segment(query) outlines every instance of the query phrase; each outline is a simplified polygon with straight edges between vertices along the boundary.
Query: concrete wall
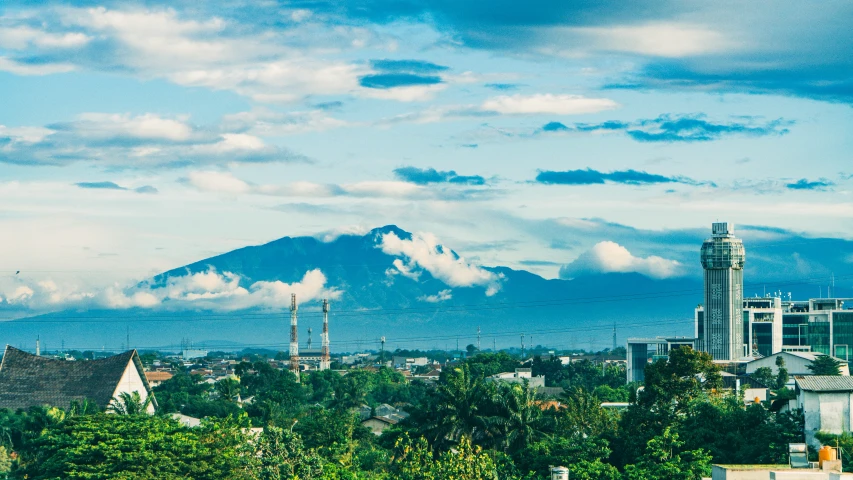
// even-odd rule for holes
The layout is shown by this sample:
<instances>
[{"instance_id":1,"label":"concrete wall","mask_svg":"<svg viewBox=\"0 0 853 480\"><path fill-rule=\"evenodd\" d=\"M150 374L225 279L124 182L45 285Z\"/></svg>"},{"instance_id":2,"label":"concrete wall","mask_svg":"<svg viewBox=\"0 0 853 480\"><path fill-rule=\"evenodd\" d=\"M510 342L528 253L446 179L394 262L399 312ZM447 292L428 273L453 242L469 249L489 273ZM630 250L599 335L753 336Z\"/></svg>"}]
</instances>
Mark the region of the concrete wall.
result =
<instances>
[{"instance_id":1,"label":"concrete wall","mask_svg":"<svg viewBox=\"0 0 853 480\"><path fill-rule=\"evenodd\" d=\"M803 410L806 442L813 447L819 448L820 444L815 438L815 433L819 431L835 434L839 434L851 431L851 392L828 392L822 393L807 391L800 391L798 398L798 407Z\"/></svg>"}]
</instances>

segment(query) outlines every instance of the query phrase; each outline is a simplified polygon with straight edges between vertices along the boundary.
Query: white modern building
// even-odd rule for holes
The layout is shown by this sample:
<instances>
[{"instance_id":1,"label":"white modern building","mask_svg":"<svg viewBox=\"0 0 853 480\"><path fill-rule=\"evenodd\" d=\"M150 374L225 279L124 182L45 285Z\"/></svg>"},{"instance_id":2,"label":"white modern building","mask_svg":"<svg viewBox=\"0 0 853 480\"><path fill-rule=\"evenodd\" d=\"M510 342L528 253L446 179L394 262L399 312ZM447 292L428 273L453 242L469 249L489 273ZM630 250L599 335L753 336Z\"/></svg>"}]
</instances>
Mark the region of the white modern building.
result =
<instances>
[{"instance_id":1,"label":"white modern building","mask_svg":"<svg viewBox=\"0 0 853 480\"><path fill-rule=\"evenodd\" d=\"M644 374L645 368L648 363L661 359L668 359L669 353L673 348L684 346L688 346L696 349L697 339L688 337L656 337L654 338L628 338L626 346L627 363L626 374L628 382L640 382L644 381Z\"/></svg>"},{"instance_id":2,"label":"white modern building","mask_svg":"<svg viewBox=\"0 0 853 480\"><path fill-rule=\"evenodd\" d=\"M742 324L743 286L743 271L745 260L745 249L742 241L734 235L734 228L732 224L720 222L712 224L712 236L703 242L700 258L704 271L704 298L705 314L703 319L701 350L710 353L714 360L733 361L741 359L744 355L743 347L744 339Z\"/></svg>"}]
</instances>

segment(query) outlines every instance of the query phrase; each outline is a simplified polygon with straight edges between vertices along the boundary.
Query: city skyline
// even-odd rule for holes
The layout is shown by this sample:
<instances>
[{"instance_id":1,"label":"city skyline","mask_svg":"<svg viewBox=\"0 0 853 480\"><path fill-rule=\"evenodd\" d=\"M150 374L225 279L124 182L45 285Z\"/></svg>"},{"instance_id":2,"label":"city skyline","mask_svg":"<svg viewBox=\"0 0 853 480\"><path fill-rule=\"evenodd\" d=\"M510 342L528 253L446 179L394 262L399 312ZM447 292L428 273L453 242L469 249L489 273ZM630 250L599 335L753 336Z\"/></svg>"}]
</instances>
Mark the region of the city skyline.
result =
<instances>
[{"instance_id":1,"label":"city skyline","mask_svg":"<svg viewBox=\"0 0 853 480\"><path fill-rule=\"evenodd\" d=\"M630 15L614 6L469 2L465 6L415 1L406 8L380 2L354 8L339 2L199 6L189 2L11 2L0 7L0 89L7 93L0 115L0 230L12 233L0 236L0 297L9 300L22 286L62 301L92 292L126 288L153 275L218 253L287 236L314 235L327 239L392 223L453 248L474 266L505 265L557 279L608 272L635 272L657 280L701 276L694 241L712 221L733 221L746 241L760 245L753 280L829 278L834 271L844 283L853 264L850 147L851 114L848 3L828 1L818 12L779 4L772 13L757 5L656 2Z\"/></svg>"}]
</instances>

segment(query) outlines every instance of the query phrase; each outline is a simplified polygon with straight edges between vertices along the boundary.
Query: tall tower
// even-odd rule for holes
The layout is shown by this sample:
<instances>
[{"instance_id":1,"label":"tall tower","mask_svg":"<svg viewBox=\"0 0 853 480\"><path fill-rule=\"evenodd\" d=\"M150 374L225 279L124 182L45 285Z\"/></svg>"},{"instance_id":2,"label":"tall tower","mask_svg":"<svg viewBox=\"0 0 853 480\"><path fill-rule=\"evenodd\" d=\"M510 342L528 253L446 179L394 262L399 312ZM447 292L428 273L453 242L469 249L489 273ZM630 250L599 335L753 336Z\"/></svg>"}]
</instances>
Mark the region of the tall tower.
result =
<instances>
[{"instance_id":1,"label":"tall tower","mask_svg":"<svg viewBox=\"0 0 853 480\"><path fill-rule=\"evenodd\" d=\"M712 223L712 237L704 241L701 251L701 262L704 269L704 304L703 337L701 349L711 354L714 360L737 360L744 356L743 347L743 269L745 261L745 250L742 240L734 236L734 228L732 223Z\"/></svg>"},{"instance_id":2,"label":"tall tower","mask_svg":"<svg viewBox=\"0 0 853 480\"><path fill-rule=\"evenodd\" d=\"M329 344L328 323L329 303L327 299L323 299L323 329L321 337L322 351L322 356L320 364L320 370L326 370L330 368L330 355Z\"/></svg>"},{"instance_id":3,"label":"tall tower","mask_svg":"<svg viewBox=\"0 0 853 480\"><path fill-rule=\"evenodd\" d=\"M291 294L291 305L290 309L291 313L291 328L290 351L290 369L296 376L298 382L300 377L299 364L298 342L297 319L297 313L296 294Z\"/></svg>"}]
</instances>

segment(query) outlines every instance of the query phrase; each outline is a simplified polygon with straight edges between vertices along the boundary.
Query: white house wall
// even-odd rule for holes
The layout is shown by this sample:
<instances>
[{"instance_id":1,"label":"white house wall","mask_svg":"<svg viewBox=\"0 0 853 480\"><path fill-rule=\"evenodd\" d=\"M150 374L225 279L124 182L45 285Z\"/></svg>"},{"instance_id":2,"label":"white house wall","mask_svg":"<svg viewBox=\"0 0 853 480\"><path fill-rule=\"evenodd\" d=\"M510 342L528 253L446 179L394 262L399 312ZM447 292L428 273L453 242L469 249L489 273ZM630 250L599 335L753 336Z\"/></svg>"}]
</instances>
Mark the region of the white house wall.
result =
<instances>
[{"instance_id":1,"label":"white house wall","mask_svg":"<svg viewBox=\"0 0 853 480\"><path fill-rule=\"evenodd\" d=\"M135 391L139 392L141 398L144 402L148 397L148 392L146 389L142 379L133 361L131 359L126 367L124 372L113 396L113 398L118 399L121 393L131 393ZM147 408L148 413L153 414L154 412L154 406L152 402Z\"/></svg>"}]
</instances>

